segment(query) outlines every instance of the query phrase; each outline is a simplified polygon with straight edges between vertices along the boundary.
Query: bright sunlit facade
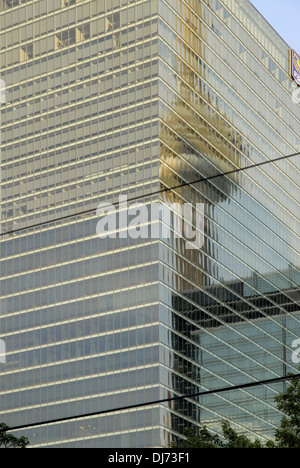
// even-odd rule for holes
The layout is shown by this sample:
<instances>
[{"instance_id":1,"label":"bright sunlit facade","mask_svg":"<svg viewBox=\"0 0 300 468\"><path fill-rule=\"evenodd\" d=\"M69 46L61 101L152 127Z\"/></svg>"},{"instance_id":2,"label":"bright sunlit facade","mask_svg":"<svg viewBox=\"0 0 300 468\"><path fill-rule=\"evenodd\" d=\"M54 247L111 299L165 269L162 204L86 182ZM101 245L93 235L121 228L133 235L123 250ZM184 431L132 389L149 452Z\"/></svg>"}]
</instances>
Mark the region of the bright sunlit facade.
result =
<instances>
[{"instance_id":1,"label":"bright sunlit facade","mask_svg":"<svg viewBox=\"0 0 300 468\"><path fill-rule=\"evenodd\" d=\"M293 360L293 341L300 338L299 184L300 168L299 156L244 171L239 169L300 151L300 106L292 100L294 85L289 76L289 48L247 0L0 0L0 78L5 84L5 101L1 103L1 287L0 338L6 355L0 359L0 418L10 427L113 409L113 413L21 431L34 447L166 447L188 427L205 424L218 433L222 419L229 419L236 429L264 439L271 437L280 417L272 399L285 385L261 386L251 390L118 411L121 406L136 405L178 395L279 377L299 367ZM95 210L100 203L118 203L120 194L147 204L198 203L204 206L203 243L200 249L188 249L184 238L118 237L99 240L96 231L98 217ZM203 178L207 180L173 190L166 189Z\"/></svg>"}]
</instances>

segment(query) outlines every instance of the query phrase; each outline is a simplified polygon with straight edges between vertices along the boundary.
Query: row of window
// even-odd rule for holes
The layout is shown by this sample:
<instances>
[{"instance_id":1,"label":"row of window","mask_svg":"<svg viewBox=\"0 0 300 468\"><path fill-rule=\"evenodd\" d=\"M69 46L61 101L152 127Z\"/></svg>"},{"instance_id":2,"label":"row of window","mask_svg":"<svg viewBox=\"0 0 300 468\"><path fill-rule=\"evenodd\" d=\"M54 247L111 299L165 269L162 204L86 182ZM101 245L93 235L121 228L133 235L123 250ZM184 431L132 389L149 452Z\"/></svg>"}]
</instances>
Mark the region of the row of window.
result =
<instances>
[{"instance_id":1,"label":"row of window","mask_svg":"<svg viewBox=\"0 0 300 468\"><path fill-rule=\"evenodd\" d=\"M55 148L59 149L63 146L70 144L79 144L92 138L102 142L103 141L101 153L110 152L114 149L120 151L120 149L135 144L141 144L145 139L154 138L158 136L158 121L156 120L151 124L146 125L143 123L136 128L131 128L120 131L113 131L113 126L110 132L107 132L106 136L102 136L99 140L99 123L101 123L102 129L102 135L106 130L106 119L102 118L98 124L98 120L84 122L76 128L76 125L70 128L67 126L63 129L58 131L53 129L51 132L40 135L36 135L28 137L28 141L23 139L24 145L20 143L21 146L34 149L35 146L44 152L53 150ZM154 98L156 97L157 83L153 83L153 85L146 86L150 95ZM129 113L134 122L136 119L136 113L132 108ZM11 148L6 150L10 153ZM131 94L135 94L134 90ZM108 118L108 126L110 121Z\"/></svg>"},{"instance_id":2,"label":"row of window","mask_svg":"<svg viewBox=\"0 0 300 468\"><path fill-rule=\"evenodd\" d=\"M250 46L248 48L259 57L261 48L267 50L271 57L286 71L288 59L286 55L286 45L282 39L279 40L279 36L267 22L258 17L257 12L252 5L247 5L246 11L238 0L225 0L226 9L219 0L204 0L200 6L206 11L208 11L207 7L202 5L207 4L212 13L217 15L226 23L229 16L231 19L231 27L237 37L243 38L243 43ZM196 0L192 0L192 6L195 11L199 10L199 4ZM177 3L182 1L176 0Z\"/></svg>"},{"instance_id":3,"label":"row of window","mask_svg":"<svg viewBox=\"0 0 300 468\"><path fill-rule=\"evenodd\" d=\"M30 407L47 403L49 408L54 406L59 402L63 407L63 403L67 403L67 400L80 399L86 395L92 399L98 397L98 402L100 394L119 390L119 392L126 389L154 385L159 382L159 366L153 367L147 366L145 369L131 370L120 373L104 375L84 380L78 380L74 386L74 382L68 382L50 384L44 387L37 387L34 389L23 390L14 392L8 392L0 396L1 408L7 410L19 410L23 407ZM103 409L111 409L102 401ZM133 391L132 398L136 397L135 392Z\"/></svg>"},{"instance_id":4,"label":"row of window","mask_svg":"<svg viewBox=\"0 0 300 468\"><path fill-rule=\"evenodd\" d=\"M254 253L248 253L243 249L239 252L240 258L228 249L227 256L224 250L218 249L218 254L219 260L215 260L208 256L202 256L200 265L202 266L194 269L194 275L191 264L189 274L184 277L182 273L164 265L160 264L160 274L163 279L165 284L175 291L192 291L186 296L195 302L195 307L200 306L206 307L205 301L207 293L211 308L215 305L216 310L220 309L220 313L233 316L238 315L242 321L249 311L257 311L259 316L262 314L270 315L278 315L282 313L290 315L295 311L299 310L297 303L297 292L295 298L295 290L299 287L297 278L295 277L293 285L284 289L284 284L287 285L288 277L282 272L269 276L263 275L265 261L261 261L261 265L255 270L261 272L259 277L265 285L262 288L245 278L253 276L254 265L259 263L259 256L255 258ZM216 278L228 279L232 281L226 288L232 296L232 304L226 302L222 294L214 298L213 293L208 289L199 296L195 291L201 286L204 279L211 285L214 281L221 287L222 283ZM245 298L243 294L238 294L235 290L235 285L239 283L245 285L248 289L249 298ZM281 295L277 297L276 294L267 294L272 291L276 292L281 290ZM230 272L224 266L222 265L230 265ZM173 298L168 299L173 305ZM226 311L227 306L232 312ZM185 244L180 239L178 243ZM246 313L242 314L245 306ZM232 257L231 264L228 260ZM288 307L293 304L295 307ZM248 305L244 305L244 301ZM263 296L261 300L259 298Z\"/></svg>"},{"instance_id":5,"label":"row of window","mask_svg":"<svg viewBox=\"0 0 300 468\"><path fill-rule=\"evenodd\" d=\"M52 101L50 96L45 103L39 99L34 106L34 114L28 115L28 106L23 106L21 119L17 120L17 113L13 111L14 125L4 125L1 135L2 145L34 136L41 136L57 127L63 129L67 126L71 130L77 126L79 133L81 128L98 122L99 134L116 130L157 116L158 112L156 101L151 112L151 87L150 76L146 75L147 82L138 86L137 82L143 81L143 68L140 68L142 78L136 81L136 76L133 72L134 77L129 79L129 86L136 83L137 87L122 91L118 96L118 102L112 111L110 107L112 99L107 99L103 96L106 89L111 92L111 82L109 78L92 82L85 86L81 85L61 93L57 93L55 97L55 111L40 113L43 106L46 112L48 106ZM135 108L128 101L132 99L133 89L136 97ZM145 74L152 69L145 66ZM97 99L89 100L97 94ZM70 98L74 104L69 106ZM116 101L116 96L112 95L113 100Z\"/></svg>"},{"instance_id":6,"label":"row of window","mask_svg":"<svg viewBox=\"0 0 300 468\"><path fill-rule=\"evenodd\" d=\"M157 363L159 359L159 347L149 344L137 347L137 348L113 352L109 352L99 355L86 355L80 360L74 359L68 362L62 361L56 363L52 361L39 368L28 365L26 369L18 369L18 372L6 373L6 375L1 375L1 393L5 394L9 392L17 393L19 391L25 391L29 389L34 389L41 384L45 390L47 382L54 384L56 381L72 383L76 386L76 382L89 385L89 378L92 374L96 378L101 374L107 373L107 375L120 374L124 373L124 379L128 377L128 371L133 368L149 367ZM11 363L7 363L13 370Z\"/></svg>"},{"instance_id":7,"label":"row of window","mask_svg":"<svg viewBox=\"0 0 300 468\"><path fill-rule=\"evenodd\" d=\"M75 197L73 205L67 204L62 205L56 209L54 204L51 209L40 211L37 215L33 214L29 214L22 219L16 219L9 221L2 221L2 234L9 236L14 234L16 229L20 231L26 231L29 227L38 229L42 226L49 225L66 218L77 219L89 218L91 211L91 201L90 197L91 193L89 189L87 192L88 197L79 199ZM142 198L146 201L150 199L157 199L152 194L156 194L159 188L159 183L156 177L153 181L151 176L149 182L130 185L117 189L112 189L109 193L100 191L94 194L95 210L100 202L113 204L118 203L120 194L125 196L129 199ZM108 178L109 184L112 184L112 178ZM157 141L154 145L157 147Z\"/></svg>"},{"instance_id":8,"label":"row of window","mask_svg":"<svg viewBox=\"0 0 300 468\"><path fill-rule=\"evenodd\" d=\"M102 145L102 140L95 141L89 141L84 144L77 145L73 148L67 148L46 153L34 158L24 158L19 161L8 165L7 162L2 169L3 179L8 181L2 184L2 197L4 206L14 208L10 204L9 200L15 199L14 203L17 203L17 195L23 196L27 193L27 189L22 184L9 182L12 169L16 177L28 177L36 171L43 171L47 170L50 174L56 167L61 169L68 164L70 169L80 166L83 174L92 176L99 175L103 172L107 173L120 171L139 166L144 164L146 168L150 161L155 159L154 155L158 156L158 152L155 148L154 144L135 145L130 148L123 148L119 152L107 153L103 158ZM95 170L88 170L89 164ZM99 163L96 169L95 162ZM156 103L153 102L153 108Z\"/></svg>"},{"instance_id":9,"label":"row of window","mask_svg":"<svg viewBox=\"0 0 300 468\"><path fill-rule=\"evenodd\" d=\"M1 49L8 49L13 46L19 45L25 42L29 42L37 39L40 37L42 41L46 41L54 31L60 36L59 38L63 43L68 37L68 43L63 44L66 46L77 42L75 33L73 36L74 29L79 28L85 37L80 40L84 40L99 34L112 32L128 26L135 22L145 21L153 14L157 13L154 9L154 4L148 1L139 4L136 8L120 11L104 16L98 17L97 13L90 18L88 8L82 9L80 8L69 10L65 13L56 14L55 16L49 15L45 18L38 21L28 21L22 27L22 22L20 22L17 29L12 29L6 28L6 35L0 35L0 45ZM136 27L138 35L142 25ZM51 42L48 50L53 50ZM40 42L34 42L38 48ZM42 40L46 36L46 38Z\"/></svg>"},{"instance_id":10,"label":"row of window","mask_svg":"<svg viewBox=\"0 0 300 468\"><path fill-rule=\"evenodd\" d=\"M137 40L146 39L143 35L143 24L138 25L131 33L127 30L128 26L136 21L146 20L151 16L150 6L150 2L143 2L137 9L137 16L135 19L135 7L125 11L122 15L122 25L120 23L120 13L116 13L88 23L78 24L74 27L70 27L76 20L67 22L68 28L59 32L59 26L61 25L60 16L56 16L60 23L54 26L53 18L47 18L47 22L43 25L35 23L35 35L33 29L33 23L29 24L26 28L19 28L19 35L13 31L7 35L7 42L10 40L21 46L7 51L11 43L6 43L2 40L2 48L6 49L6 53L0 54L0 60L2 67L14 65L19 62L23 62L45 54L55 51L70 47L100 34L107 35L101 40L91 42L91 46L95 45L101 51L103 47L107 50L119 48L123 46L128 46L131 35L134 42L135 35ZM39 30L41 25L41 33L46 34L48 29L55 33L44 39L33 41L33 38ZM119 30L121 25L127 27L123 32L111 32ZM19 36L19 40L16 40L16 36ZM26 40L26 44L22 43Z\"/></svg>"},{"instance_id":11,"label":"row of window","mask_svg":"<svg viewBox=\"0 0 300 468\"><path fill-rule=\"evenodd\" d=\"M52 268L49 265L46 270L42 270L38 267L36 273L30 273L26 270L26 274L15 276L16 277L1 280L1 296L19 293L23 290L29 289L37 289L46 286L50 286L61 281L71 281L91 275L98 274L100 275L111 270L117 270L132 267L139 263L146 263L154 260L152 244L143 246L132 251L127 251L120 253L109 253L105 256L98 255L93 259L89 258L83 261L78 260L73 264L71 259L78 256L82 258L82 256L85 252L85 246L84 241L70 246L58 247L53 254L55 254L58 264L62 262L67 262L65 266L60 267L60 271L58 271L58 265ZM4 267L3 274L5 278L9 276L6 268L13 262L4 262L0 265ZM23 257L27 265L26 257ZM40 264L39 259L35 263ZM40 257L36 253L35 257Z\"/></svg>"},{"instance_id":12,"label":"row of window","mask_svg":"<svg viewBox=\"0 0 300 468\"><path fill-rule=\"evenodd\" d=\"M277 145L280 149L282 145L282 132L279 136L266 122L270 122L277 129L279 120L287 123L292 129L295 121L295 114L290 112L291 107L280 105L278 98L283 103L290 102L290 95L292 91L292 84L286 72L284 76L289 93L280 86L277 80L273 78L271 74L264 70L260 62L251 65L249 70L232 52L223 41L216 42L216 38L206 39L207 43L215 44L214 48L210 48L205 44L200 42L195 49L197 53L178 38L175 32L171 32L167 26L162 23L161 34L168 45L166 52L160 51L159 53L170 66L177 71L179 75L190 81L191 86L198 84L198 90L200 77L218 89L227 87L226 94L221 93L233 106L235 100L235 108L239 110L242 115L247 115L251 112L253 116L252 122L261 121L259 129L263 128L265 137L269 135L269 141L277 137ZM257 79L250 71L257 69L264 74L264 80ZM297 145L296 136L285 127L285 132L289 133L294 145ZM282 120L273 110L282 111ZM178 56L171 50L170 54L170 46L177 51ZM276 89L276 95L270 94L270 90ZM267 103L269 107L265 105L262 109L262 103ZM293 111L299 113L295 105ZM264 83L269 83L267 90ZM239 76L235 73L239 69ZM252 82L249 87L249 78ZM188 61L188 66L183 62ZM205 58L205 64L201 57ZM205 36L209 36L209 31ZM225 81L220 77L225 77ZM256 111L254 113L251 107ZM243 98L243 102L239 95Z\"/></svg>"},{"instance_id":13,"label":"row of window","mask_svg":"<svg viewBox=\"0 0 300 468\"><path fill-rule=\"evenodd\" d=\"M173 82L173 89L184 91L185 99L180 98L177 94L161 82L160 95L169 105L162 115L165 121L171 120L169 117L175 109L187 121L186 113L190 114L190 120L194 127L196 120L199 120L199 114L205 118L205 120L213 124L217 131L221 133L234 145L241 151L232 151L230 157L239 166L246 166L249 157L252 161L260 161L262 157L259 151L243 137L241 133L236 131L234 126L232 128L222 116L223 112L229 120L245 134L252 137L251 142L255 141L256 146L263 150L265 154L269 155L273 150L272 146L265 137L263 137L252 127L228 104L223 99L218 97L209 86L202 82L201 91L200 95L205 97L216 104L214 108L207 105L206 101L184 83L179 78L175 80L171 78L169 69L163 64L161 68L165 69L163 75L169 84ZM295 185L292 181L294 171L291 160L286 166L286 179L282 180L282 174L276 166L272 165L268 168L268 176L273 178L272 179L286 190L288 182L290 187L289 191L292 195L298 191ZM217 144L216 137L213 136L207 139ZM205 130L204 134L206 134L208 125L202 126ZM270 132L270 139L274 133ZM220 112L216 112L215 107ZM247 154L247 159L243 156ZM293 198L297 199L297 195Z\"/></svg>"},{"instance_id":14,"label":"row of window","mask_svg":"<svg viewBox=\"0 0 300 468\"><path fill-rule=\"evenodd\" d=\"M72 178L72 183L61 187L60 183L63 177L74 176L73 171L64 170L63 175L61 172L57 174L55 181L45 175L44 181L46 184L42 192L37 188L30 190L31 186L29 184L21 184L20 191L23 198L6 204L2 203L2 221L3 225L14 218L16 222L24 224L32 212L37 214L48 209L48 215L56 208L56 212L69 204L69 211L76 208L79 203L83 201L85 206L94 202L95 210L100 196L102 197L108 189L115 192L120 189L125 190L144 183L145 187L148 185L148 191L150 194L151 188L150 183L157 181L158 169L158 161L152 164L138 165L133 168L117 170L108 174L103 173L102 165L95 163L92 167L99 170L99 174L89 178L90 171L87 169L86 181L82 181L83 172L84 166L78 167L80 177L75 184ZM14 187L16 190L17 183Z\"/></svg>"},{"instance_id":15,"label":"row of window","mask_svg":"<svg viewBox=\"0 0 300 468\"><path fill-rule=\"evenodd\" d=\"M83 316L84 312L88 316L98 315L108 312L116 311L123 310L124 324L129 324L129 310L134 309L143 316L142 308L154 302L158 301L158 289L156 284L152 285L141 285L135 288L130 289L117 292L107 292L102 295L97 294L93 297L85 297L81 299L72 298L72 302L67 302L29 311L19 313L17 312L5 315L6 300L3 299L3 317L1 317L1 330L6 331L10 336L13 331L23 331L24 329L38 327L49 327L58 321L63 322L75 320ZM128 307L128 312L124 311Z\"/></svg>"},{"instance_id":16,"label":"row of window","mask_svg":"<svg viewBox=\"0 0 300 468\"><path fill-rule=\"evenodd\" d=\"M231 178L224 179L227 186L238 182L239 188L235 185L235 189L231 193L232 196L237 194L243 198L243 201L249 197L255 200L249 204L253 213L253 203L258 206L259 211L269 210L271 222L270 227L277 223L274 219L274 215L283 220L290 219L288 226L291 230L296 232L296 220L293 213L297 213L297 203L292 197L288 197L284 192L284 205L282 195L283 191L281 187L271 179L269 177L266 172L260 172L253 168L251 172L249 169L245 175L239 175L239 180L235 180L234 176ZM214 161L214 163L220 165L218 161L218 151L203 139L200 140L197 132L189 127L189 125L180 119L179 119L185 133L187 134L194 144L187 144L187 139L183 140L179 133L165 125L161 125L161 131L160 135L163 141L172 146L176 152L176 144L187 149L186 154L190 153L190 147L192 151L201 152L208 161ZM214 185L217 189L212 197L212 201L218 201L219 197L218 191L226 189L226 185L222 187L224 180L220 176L220 182L215 182ZM256 182L257 184L249 183L249 174ZM202 182L196 185L197 190L201 190ZM264 199L262 200L261 193L262 187L264 192ZM211 175L216 174L215 169L208 174ZM171 175L168 177L168 184L172 179ZM177 186L173 179L171 186ZM289 237L287 231L286 234L278 234ZM207 169L209 169L210 164L207 164Z\"/></svg>"},{"instance_id":17,"label":"row of window","mask_svg":"<svg viewBox=\"0 0 300 468\"><path fill-rule=\"evenodd\" d=\"M101 294L111 290L111 286L116 290L126 288L137 287L138 285L150 283L156 281L158 277L158 265L153 264L152 266L146 266L142 268L137 268L127 271L127 274L121 273L115 273L101 277L96 276L95 278L54 287L27 293L11 297L6 300L6 308L2 310L7 314L37 307L41 307L53 304L72 300L75 298L79 299L87 296L91 296L97 294Z\"/></svg>"},{"instance_id":18,"label":"row of window","mask_svg":"<svg viewBox=\"0 0 300 468\"><path fill-rule=\"evenodd\" d=\"M3 70L1 76L5 81L8 92L12 85L16 90L16 83L21 82L20 86L29 86L29 91L32 84L36 87L36 83L45 78L50 79L54 79L53 85L48 87L54 89L60 86L60 77L68 72L68 68L73 72L76 70L79 74L77 78L90 78L90 72L86 73L86 69L91 67L94 72L93 76L98 76L98 70L94 69L98 61L100 65L100 72L104 70L110 71L114 68L120 68L120 53L122 57L122 67L135 63L141 56L141 48L145 41L153 37L157 32L157 20L147 21L129 29L124 37L128 39L124 44L124 48L113 53L112 49L105 50L105 36L92 42L86 42L66 50L62 50L60 54L51 54L44 58L25 63L18 67L10 67ZM127 50L134 42L138 42L136 53L134 48ZM33 89L28 94L29 97L33 96ZM99 47L102 52L99 59ZM126 62L127 58L128 51L128 63ZM105 60L105 69L103 64Z\"/></svg>"},{"instance_id":19,"label":"row of window","mask_svg":"<svg viewBox=\"0 0 300 468\"><path fill-rule=\"evenodd\" d=\"M151 408L145 412L143 408L130 417L128 413L124 413L110 417L104 417L91 420L80 420L70 426L69 423L39 427L34 430L26 429L26 435L30 441L30 447L35 448L108 448L112 449L125 447L144 448L161 447L161 430L159 426L159 413L157 408ZM91 398L91 402L96 406L92 407L86 400L83 404L73 402L69 404L70 414L75 410L78 415L77 408L85 408L79 413L84 414L92 412L99 404L99 400ZM53 414L57 414L57 418L61 417L59 410L55 413L50 413L50 408L49 411L45 410L31 412L36 415L33 421L49 420L53 419ZM147 389L143 392L148 401L152 401L159 398L158 388L151 390ZM16 432L17 436L20 437L23 434ZM116 395L113 400L117 402ZM129 425L131 429L125 429ZM91 407L90 411L86 409Z\"/></svg>"},{"instance_id":20,"label":"row of window","mask_svg":"<svg viewBox=\"0 0 300 468\"><path fill-rule=\"evenodd\" d=\"M115 131L110 135L100 138L98 135L90 139L85 138L84 144L76 144L76 139L73 145L67 145L59 140L55 146L55 133L48 138L48 133L42 136L38 135L34 138L31 136L19 142L9 143L1 148L2 158L2 162L7 168L7 163L14 160L13 165L17 162L24 164L24 156L26 156L26 161L32 162L32 158L43 159L49 156L51 165L53 155L63 151L70 151L70 162L74 162L77 158L73 159L72 155L76 155L77 147L80 154L82 152L80 148L84 146L86 148L91 144L91 150L90 157L94 157L98 154L109 153L108 148L105 150L103 144L105 140L112 140L112 138L128 133L128 129L127 132L120 132L118 136ZM118 105L116 108L116 120L120 115L120 109L128 107L131 117L134 113L132 105L136 105L138 109L138 104L146 102L150 100L154 101L153 106L158 95L158 80L152 81L124 91L118 97ZM100 102L106 104L105 109L108 121L111 125L111 133L114 128L114 123L109 120L113 118L112 110L114 101L114 96L112 95ZM89 102L84 110L83 104L78 106L78 114L81 118L86 111L92 113ZM128 144L124 139L122 146L123 151ZM91 123L88 119L87 128ZM64 150L60 149L64 145ZM104 128L106 131L106 124Z\"/></svg>"},{"instance_id":21,"label":"row of window","mask_svg":"<svg viewBox=\"0 0 300 468\"><path fill-rule=\"evenodd\" d=\"M84 65L78 65L51 75L40 78L36 78L33 82L27 82L12 88L6 93L6 102L5 109L2 109L2 118L1 125L4 126L25 117L29 119L39 112L51 111L51 106L48 101L53 97L57 100L56 105L64 106L67 102L61 102L58 98L65 99L65 96L72 92L77 93L80 97L83 92L85 99L90 98L93 104L98 101L101 103L101 97L99 100L99 93L115 91L137 83L142 80L144 81L158 74L158 60L150 61L150 57L154 55L150 44L145 43L136 47L135 56L136 60L135 64L129 67L125 66L120 70L120 64L121 54L116 54L100 58ZM67 103L70 110L74 110L75 105L69 99ZM112 64L119 63L119 68L112 71ZM115 107L117 107L117 99L115 98ZM104 82L105 88L100 91ZM109 102L109 96L107 96L107 105Z\"/></svg>"},{"instance_id":22,"label":"row of window","mask_svg":"<svg viewBox=\"0 0 300 468\"><path fill-rule=\"evenodd\" d=\"M136 3L136 7L140 7L141 0L37 0L0 0L0 13L5 12L6 27L8 28L19 23L27 21L33 21L46 15L51 17L54 13L58 11L63 20L64 23L68 24L68 18L72 17L75 12L83 18L93 17L93 16L106 13L116 9L124 8L126 13L126 7L135 8L131 6ZM148 1L146 7L148 9L149 0ZM151 2L155 5L155 0ZM15 10L8 11L13 8Z\"/></svg>"},{"instance_id":23,"label":"row of window","mask_svg":"<svg viewBox=\"0 0 300 468\"><path fill-rule=\"evenodd\" d=\"M97 356L102 353L131 348L158 342L158 326L149 325L142 328L127 330L123 332L117 332L113 334L105 334L98 336L95 334L89 337L77 338L63 342L54 343L49 343L43 346L36 345L34 349L30 348L25 344L21 350L17 349L7 355L7 361L10 366L14 368L17 363L19 369L26 367L37 366L75 359L82 359L86 356Z\"/></svg>"},{"instance_id":24,"label":"row of window","mask_svg":"<svg viewBox=\"0 0 300 468\"><path fill-rule=\"evenodd\" d=\"M50 346L60 344L64 342L72 342L76 339L82 342L90 339L94 336L106 334L110 334L110 339L117 343L122 340L121 335L116 335L120 329L124 329L138 327L142 326L146 327L153 322L158 322L158 306L154 307L144 306L143 308L133 309L121 312L117 312L111 315L95 315L86 319L79 318L75 321L66 322L58 324L41 329L29 330L23 333L14 332L10 337L6 332L5 340L6 344L6 350L8 354L12 353L16 354L20 350L36 348L40 346L44 348L46 344ZM117 355L113 358L116 366L112 370L117 368L118 359ZM101 368L106 366L106 364L99 359L98 361L99 367L101 361ZM107 371L110 366L110 359L107 363ZM130 368L134 361L132 356ZM143 353L137 363L142 359ZM15 360L11 356L11 362ZM94 353L88 353L89 356ZM124 357L123 362L126 362Z\"/></svg>"}]
</instances>

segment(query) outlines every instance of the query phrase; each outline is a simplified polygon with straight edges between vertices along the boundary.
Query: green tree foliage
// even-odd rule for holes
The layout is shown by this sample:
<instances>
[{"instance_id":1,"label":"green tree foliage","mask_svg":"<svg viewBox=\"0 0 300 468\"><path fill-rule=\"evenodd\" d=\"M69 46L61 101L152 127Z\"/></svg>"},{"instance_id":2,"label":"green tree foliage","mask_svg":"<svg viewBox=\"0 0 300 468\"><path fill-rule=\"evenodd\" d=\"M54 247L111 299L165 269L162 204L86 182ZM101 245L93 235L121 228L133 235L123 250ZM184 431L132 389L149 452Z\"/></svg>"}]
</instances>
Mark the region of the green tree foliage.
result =
<instances>
[{"instance_id":1,"label":"green tree foliage","mask_svg":"<svg viewBox=\"0 0 300 468\"><path fill-rule=\"evenodd\" d=\"M222 429L223 435L225 442L225 448L263 448L263 446L260 441L256 439L253 443L249 438L248 438L244 435L240 435L231 427L229 423L225 421L225 422L222 423Z\"/></svg>"},{"instance_id":2,"label":"green tree foliage","mask_svg":"<svg viewBox=\"0 0 300 468\"><path fill-rule=\"evenodd\" d=\"M172 448L223 448L224 445L221 439L216 435L212 435L208 430L206 426L202 426L197 434L191 429L187 429L185 432L186 439L177 441L170 444Z\"/></svg>"},{"instance_id":3,"label":"green tree foliage","mask_svg":"<svg viewBox=\"0 0 300 468\"><path fill-rule=\"evenodd\" d=\"M18 438L12 435L7 433L9 431L9 427L3 423L0 423L0 447L5 448L19 448L23 449L26 448L29 443L28 439L24 437Z\"/></svg>"},{"instance_id":4,"label":"green tree foliage","mask_svg":"<svg viewBox=\"0 0 300 468\"><path fill-rule=\"evenodd\" d=\"M253 441L246 436L238 434L227 421L222 421L222 436L213 435L209 431L206 426L202 426L197 433L190 429L185 431L185 439L176 441L171 444L171 448L300 448L300 378L294 377L286 391L275 397L275 401L277 405L277 409L286 415L282 417L280 426L275 432L274 437L274 441L268 441L265 445L257 439Z\"/></svg>"},{"instance_id":5,"label":"green tree foliage","mask_svg":"<svg viewBox=\"0 0 300 468\"><path fill-rule=\"evenodd\" d=\"M285 392L275 397L275 400L277 404L277 408L285 414L281 421L281 426L275 431L275 443L278 448L300 448L300 378L296 378L292 380L290 385Z\"/></svg>"},{"instance_id":6,"label":"green tree foliage","mask_svg":"<svg viewBox=\"0 0 300 468\"><path fill-rule=\"evenodd\" d=\"M185 431L186 439L177 441L171 444L171 448L263 448L263 445L258 440L252 441L244 435L239 435L230 425L227 421L222 421L222 437L217 436L210 433L206 426L202 426L197 434L193 431L189 429Z\"/></svg>"}]
</instances>

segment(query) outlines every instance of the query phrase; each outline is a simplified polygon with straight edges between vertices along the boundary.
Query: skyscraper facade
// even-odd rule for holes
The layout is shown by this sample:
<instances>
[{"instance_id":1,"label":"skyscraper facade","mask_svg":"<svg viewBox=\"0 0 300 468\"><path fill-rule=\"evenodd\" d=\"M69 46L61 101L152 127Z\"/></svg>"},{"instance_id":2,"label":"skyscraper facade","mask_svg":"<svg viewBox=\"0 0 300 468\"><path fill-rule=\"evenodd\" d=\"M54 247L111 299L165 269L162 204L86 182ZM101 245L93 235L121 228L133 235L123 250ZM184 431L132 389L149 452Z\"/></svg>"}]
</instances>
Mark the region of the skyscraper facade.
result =
<instances>
[{"instance_id":1,"label":"skyscraper facade","mask_svg":"<svg viewBox=\"0 0 300 468\"><path fill-rule=\"evenodd\" d=\"M164 398L279 377L297 369L294 344L300 337L299 186L300 161L298 156L272 161L299 151L300 107L292 98L296 86L289 76L289 47L247 0L0 0L0 75L4 97L1 101L1 287L0 337L5 356L0 359L0 419L10 426L29 425L23 433L35 447L165 447L188 428L204 424L217 433L222 419L229 419L236 429L265 440L271 436L280 418L273 399L284 385L258 386L254 389L143 406ZM163 208L172 204L178 207L193 206L196 223L198 205L202 207L201 244L198 248L191 248L186 231L176 237L173 224L167 235ZM120 221L105 238L98 233L99 209L105 202L131 217L158 204L161 209L157 218L142 219L138 229L129 230ZM57 420L57 422L30 429L32 423ZM98 412L102 413L88 418L82 415Z\"/></svg>"}]
</instances>

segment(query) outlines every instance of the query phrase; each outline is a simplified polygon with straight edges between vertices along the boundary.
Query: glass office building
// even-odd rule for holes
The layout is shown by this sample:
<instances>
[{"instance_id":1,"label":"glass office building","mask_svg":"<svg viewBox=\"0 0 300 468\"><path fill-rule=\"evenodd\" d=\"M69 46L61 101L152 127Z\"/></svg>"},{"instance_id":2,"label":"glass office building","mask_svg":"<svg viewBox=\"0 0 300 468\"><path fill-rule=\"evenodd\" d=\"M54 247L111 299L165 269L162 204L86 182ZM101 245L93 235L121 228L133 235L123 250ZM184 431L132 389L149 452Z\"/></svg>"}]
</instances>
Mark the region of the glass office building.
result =
<instances>
[{"instance_id":1,"label":"glass office building","mask_svg":"<svg viewBox=\"0 0 300 468\"><path fill-rule=\"evenodd\" d=\"M1 137L1 283L0 338L6 356L0 360L0 420L12 427L39 422L58 421L14 433L27 436L34 447L167 447L171 440L182 435L185 428L204 424L217 433L222 419L227 418L237 430L265 440L271 436L281 416L275 407L274 396L284 388L283 384L143 406L160 399L279 377L298 368L293 361L293 341L300 338L299 185L300 157L271 161L300 151L300 106L291 99L295 86L289 76L289 47L247 0L0 0L0 21ZM154 203L203 206L202 244L200 249L189 249L186 240L175 235L163 236L164 217L146 222L144 228L156 224L162 229L159 236L144 235L126 236L119 225L114 236L102 240L96 233L99 217L95 209L101 203L114 203L118 212L119 194L150 208ZM98 412L102 413L88 418L82 415Z\"/></svg>"}]
</instances>

